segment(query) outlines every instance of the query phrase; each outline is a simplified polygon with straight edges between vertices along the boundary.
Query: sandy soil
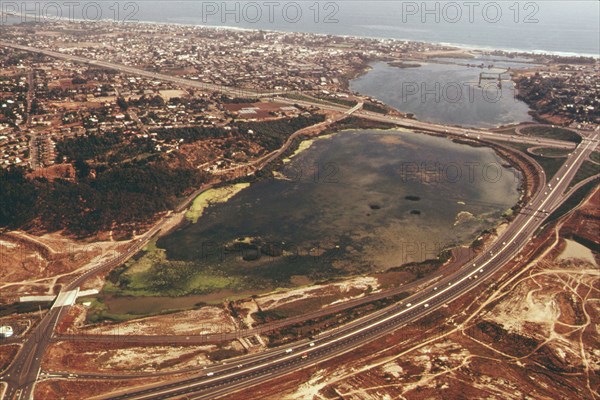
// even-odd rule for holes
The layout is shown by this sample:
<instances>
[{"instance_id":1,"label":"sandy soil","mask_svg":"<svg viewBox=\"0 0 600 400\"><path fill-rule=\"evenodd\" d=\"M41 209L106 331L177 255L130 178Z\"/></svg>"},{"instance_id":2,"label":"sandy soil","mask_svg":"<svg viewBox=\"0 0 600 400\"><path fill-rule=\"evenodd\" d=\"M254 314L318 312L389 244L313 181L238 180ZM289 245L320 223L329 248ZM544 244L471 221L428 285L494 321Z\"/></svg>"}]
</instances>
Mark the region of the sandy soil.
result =
<instances>
[{"instance_id":1,"label":"sandy soil","mask_svg":"<svg viewBox=\"0 0 600 400\"><path fill-rule=\"evenodd\" d=\"M108 382L104 380L77 380L54 379L50 380L45 380L36 384L34 398L50 400L67 399L71 400L88 399L101 394L114 392L132 385L139 385L141 381L131 380L133 381L121 380L112 382ZM166 378L149 378L143 380L144 384L149 384L159 382Z\"/></svg>"},{"instance_id":2,"label":"sandy soil","mask_svg":"<svg viewBox=\"0 0 600 400\"><path fill-rule=\"evenodd\" d=\"M565 248L558 259L561 260L581 260L586 262L597 267L598 265L593 254L592 250L574 241L570 240L565 240L566 244Z\"/></svg>"},{"instance_id":3,"label":"sandy soil","mask_svg":"<svg viewBox=\"0 0 600 400\"><path fill-rule=\"evenodd\" d=\"M217 307L203 307L197 310L194 310L165 315L154 316L117 324L112 324L100 326L89 329L85 329L85 332L91 334L114 334L117 332L123 335L194 335L207 334L221 332L229 332L235 330L236 326L233 319L228 312L221 308Z\"/></svg>"},{"instance_id":4,"label":"sandy soil","mask_svg":"<svg viewBox=\"0 0 600 400\"><path fill-rule=\"evenodd\" d=\"M114 256L115 252L127 244L126 242L103 241L91 243L79 242L56 233L36 236L20 231L14 231L0 235L0 286L2 302L17 300L17 296L55 294L54 287L60 279L73 273L88 268L92 268L102 261Z\"/></svg>"},{"instance_id":5,"label":"sandy soil","mask_svg":"<svg viewBox=\"0 0 600 400\"><path fill-rule=\"evenodd\" d=\"M146 372L179 370L212 364L206 354L217 349L215 345L182 347L176 346L135 346L124 344L103 344L101 350L97 344L93 343L60 342L50 346L43 361L44 369L55 372L84 373L138 372Z\"/></svg>"},{"instance_id":6,"label":"sandy soil","mask_svg":"<svg viewBox=\"0 0 600 400\"><path fill-rule=\"evenodd\" d=\"M2 371L8 367L14 358L18 351L21 345L2 345L0 348L0 371Z\"/></svg>"},{"instance_id":7,"label":"sandy soil","mask_svg":"<svg viewBox=\"0 0 600 400\"><path fill-rule=\"evenodd\" d=\"M378 279L374 277L359 277L326 285L314 285L287 291L279 291L258 296L237 302L236 307L240 320L248 328L256 326L258 322L251 316L259 310L266 311L286 308L286 313L299 314L305 313L309 309L312 311L332 305L357 298L364 297L366 293L371 292L371 293L380 291L380 284Z\"/></svg>"}]
</instances>

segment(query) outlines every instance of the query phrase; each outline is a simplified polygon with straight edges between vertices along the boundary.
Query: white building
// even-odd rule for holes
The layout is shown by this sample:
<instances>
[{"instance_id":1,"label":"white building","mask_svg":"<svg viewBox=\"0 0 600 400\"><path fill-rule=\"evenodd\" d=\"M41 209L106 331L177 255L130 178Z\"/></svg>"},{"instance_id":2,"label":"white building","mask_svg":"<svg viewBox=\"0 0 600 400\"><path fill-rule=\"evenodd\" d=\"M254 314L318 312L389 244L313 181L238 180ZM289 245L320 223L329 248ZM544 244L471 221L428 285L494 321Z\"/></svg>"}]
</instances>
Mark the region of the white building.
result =
<instances>
[{"instance_id":1,"label":"white building","mask_svg":"<svg viewBox=\"0 0 600 400\"><path fill-rule=\"evenodd\" d=\"M13 328L10 326L0 326L0 338L7 338L13 336Z\"/></svg>"}]
</instances>

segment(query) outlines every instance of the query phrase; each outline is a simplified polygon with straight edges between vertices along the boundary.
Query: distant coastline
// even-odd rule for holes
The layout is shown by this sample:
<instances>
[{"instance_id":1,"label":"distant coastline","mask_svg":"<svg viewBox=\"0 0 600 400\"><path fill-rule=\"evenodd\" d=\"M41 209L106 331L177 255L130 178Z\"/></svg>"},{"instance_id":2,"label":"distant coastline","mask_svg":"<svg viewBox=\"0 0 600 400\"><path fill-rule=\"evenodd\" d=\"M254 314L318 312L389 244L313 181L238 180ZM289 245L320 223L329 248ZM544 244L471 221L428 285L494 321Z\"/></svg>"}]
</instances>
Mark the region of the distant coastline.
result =
<instances>
[{"instance_id":1,"label":"distant coastline","mask_svg":"<svg viewBox=\"0 0 600 400\"><path fill-rule=\"evenodd\" d=\"M169 25L190 26L195 26L203 28L221 29L237 31L257 32L259 31L277 33L298 33L310 35L339 37L361 39L368 39L382 41L394 41L426 44L440 46L445 46L467 51L480 51L484 52L495 51L500 51L513 54L546 55L564 57L590 57L600 59L600 54L544 50L542 49L530 49L508 48L470 44L438 41L430 41L402 38L362 35L338 34L333 34L298 31L290 31L271 29L247 28L224 25L208 25L188 23L162 22L152 21L139 21L136 23L143 23Z\"/></svg>"},{"instance_id":2,"label":"distant coastline","mask_svg":"<svg viewBox=\"0 0 600 400\"><path fill-rule=\"evenodd\" d=\"M491 52L498 51L516 55L545 55L559 57L588 57L600 60L600 53L573 52L537 49L506 48L502 47L462 43L438 41L433 41L403 38L364 35L346 34L342 34L338 33L334 34L303 31L290 31L279 29L249 28L226 25L173 22L146 20L140 20L138 21L131 21L117 22L115 23L160 25L190 27L194 27L205 29L225 30L245 32L265 32L287 34L294 33L319 36L327 36L358 39L364 39L382 41L392 41L414 43L418 43L430 45L451 47L459 50L470 51ZM66 22L94 22L75 18L56 18L51 21L62 20ZM16 18L22 17L20 15L8 14L0 11L0 16L6 16ZM96 22L107 23L115 22L107 18ZM20 21L12 23L2 23L0 26L10 25L20 23Z\"/></svg>"}]
</instances>

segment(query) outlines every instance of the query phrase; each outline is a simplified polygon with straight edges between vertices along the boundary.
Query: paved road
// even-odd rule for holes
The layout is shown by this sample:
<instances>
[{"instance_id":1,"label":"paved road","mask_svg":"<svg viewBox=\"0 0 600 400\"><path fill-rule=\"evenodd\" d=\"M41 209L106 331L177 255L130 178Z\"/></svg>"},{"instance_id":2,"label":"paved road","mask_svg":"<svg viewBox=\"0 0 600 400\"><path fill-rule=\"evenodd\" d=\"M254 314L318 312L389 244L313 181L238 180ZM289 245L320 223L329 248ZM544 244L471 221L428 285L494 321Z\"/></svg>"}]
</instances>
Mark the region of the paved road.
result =
<instances>
[{"instance_id":1,"label":"paved road","mask_svg":"<svg viewBox=\"0 0 600 400\"><path fill-rule=\"evenodd\" d=\"M4 396L5 399L28 399L32 396L35 384L41 371L41 361L47 347L53 340L55 327L61 319L64 311L69 305L52 308L30 334L13 362L5 372L0 376L0 380L7 383L8 387ZM149 240L153 237L164 227L168 220L164 219L142 237L133 242L129 248L111 260L78 276L71 282L63 287L58 297L62 294L76 289L84 282L96 274L109 271L125 262L147 244ZM192 194L175 209L176 213L184 210L200 193L213 187L213 184L207 184ZM274 155L268 157L263 165L282 153L277 151ZM350 114L346 114L342 117L346 117Z\"/></svg>"},{"instance_id":2,"label":"paved road","mask_svg":"<svg viewBox=\"0 0 600 400\"><path fill-rule=\"evenodd\" d=\"M506 141L514 143L535 145L555 148L570 149L575 149L577 145L571 142L551 139L520 136L514 135L510 136L484 130L441 125L413 120L404 118L384 116L384 115L362 111L361 113L356 113L357 116L376 121L391 123L407 128L424 130L444 134L450 134L472 139L500 141Z\"/></svg>"},{"instance_id":3,"label":"paved road","mask_svg":"<svg viewBox=\"0 0 600 400\"><path fill-rule=\"evenodd\" d=\"M53 341L80 341L100 343L113 343L117 340L121 343L134 343L150 345L184 345L214 343L233 340L268 333L281 328L310 320L314 320L382 299L394 297L404 293L409 293L430 283L435 282L447 274L446 268L417 281L392 289L378 293L371 294L360 298L351 300L301 315L272 322L270 324L248 329L225 333L219 333L204 335L119 335L101 334L54 335ZM526 162L533 168L532 173L543 178L543 169L534 161L525 155ZM507 151L512 151L512 149L499 144L493 145ZM531 213L531 208L526 205L521 212ZM152 373L145 373L146 377ZM460 263L465 262L463 257Z\"/></svg>"},{"instance_id":4,"label":"paved road","mask_svg":"<svg viewBox=\"0 0 600 400\"><path fill-rule=\"evenodd\" d=\"M209 91L218 92L234 96L265 97L279 94L282 92L274 91L264 92L252 90L205 83L188 79L144 70L134 67L103 61L90 59L82 57L58 52L50 50L21 45L0 40L0 46L36 53L63 60L92 66L110 69L154 79L170 82L187 87Z\"/></svg>"},{"instance_id":5,"label":"paved road","mask_svg":"<svg viewBox=\"0 0 600 400\"><path fill-rule=\"evenodd\" d=\"M556 148L568 149L572 149L576 148L576 144L571 142L544 138L538 138L529 136L507 135L489 131L482 129L476 129L444 125L407 118L385 115L358 109L353 114L358 117L374 121L392 124L409 129L420 130L442 134L449 134L472 139L500 141ZM333 111L347 112L348 108L340 106L290 99L282 97L274 97L275 101L288 104L297 104L309 107L312 106Z\"/></svg>"},{"instance_id":6,"label":"paved road","mask_svg":"<svg viewBox=\"0 0 600 400\"><path fill-rule=\"evenodd\" d=\"M545 182L529 204L536 212L529 214L520 214L494 244L467 266L453 275L395 305L353 322L339 329L319 335L310 342L303 341L287 347L274 349L256 356L242 357L193 377L139 390L128 390L122 393L103 397L115 400L125 399L152 400L173 398L185 395L194 399L213 399L242 390L304 368L310 367L353 350L424 316L483 284L493 284L494 273L515 257L527 244L548 215L563 203L563 195L581 165L597 145L597 135L590 139L584 140L551 181Z\"/></svg>"}]
</instances>

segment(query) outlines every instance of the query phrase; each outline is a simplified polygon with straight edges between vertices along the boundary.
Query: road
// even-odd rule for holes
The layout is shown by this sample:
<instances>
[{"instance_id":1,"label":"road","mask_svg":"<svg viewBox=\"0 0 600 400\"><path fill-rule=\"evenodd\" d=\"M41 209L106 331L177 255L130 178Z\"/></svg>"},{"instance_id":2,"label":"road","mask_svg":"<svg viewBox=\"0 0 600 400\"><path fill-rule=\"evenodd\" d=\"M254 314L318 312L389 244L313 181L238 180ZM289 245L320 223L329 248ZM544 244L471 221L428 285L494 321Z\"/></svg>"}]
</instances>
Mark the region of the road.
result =
<instances>
[{"instance_id":1,"label":"road","mask_svg":"<svg viewBox=\"0 0 600 400\"><path fill-rule=\"evenodd\" d=\"M548 215L562 204L565 199L563 195L581 165L597 146L597 134L582 142L552 180L544 183L529 204L536 213L518 215L513 222L486 251L458 272L395 305L348 324L339 329L319 335L310 342L305 340L287 347L270 350L259 355L240 357L216 368L208 370L194 377L138 390L129 390L101 398L117 400L123 399L154 400L173 398L185 395L194 399L212 399L246 389L259 383L275 379L294 371L313 366L351 351L382 336L395 331L403 326L424 316L483 284L492 286L495 273L515 257L527 244Z\"/></svg>"},{"instance_id":2,"label":"road","mask_svg":"<svg viewBox=\"0 0 600 400\"><path fill-rule=\"evenodd\" d=\"M117 339L122 343L131 343L151 345L163 345L167 343L173 345L183 345L215 343L234 340L253 336L268 333L281 328L304 322L308 320L314 320L369 303L397 296L401 294L410 292L442 278L446 273L446 269L435 272L422 279L399 287L348 301L297 316L275 321L263 326L226 333L218 333L203 335L122 335ZM114 343L115 337L109 334L99 335L78 334L76 335L55 335L52 341L84 341L98 343ZM544 173L542 168L532 160L528 159L534 174L541 177ZM530 212L530 207L526 205L521 212ZM506 146L495 144L498 148L509 150Z\"/></svg>"},{"instance_id":3,"label":"road","mask_svg":"<svg viewBox=\"0 0 600 400\"><path fill-rule=\"evenodd\" d=\"M207 91L218 92L235 96L258 97L266 97L276 95L282 93L277 91L263 92L248 89L244 89L195 81L170 75L162 74L144 70L134 67L104 61L88 59L83 57L66 54L50 50L21 45L0 40L0 46L41 54L55 58L96 67L111 69L117 71L173 83L183 86Z\"/></svg>"},{"instance_id":4,"label":"road","mask_svg":"<svg viewBox=\"0 0 600 400\"><path fill-rule=\"evenodd\" d=\"M61 319L64 310L71 305L52 308L32 331L23 345L16 358L6 371L0 376L0 380L8 384L4 399L29 399L33 394L34 387L41 371L41 361L46 349L53 340L55 327ZM87 271L78 276L71 282L63 287L57 298L62 294L76 289L84 282L93 276L102 273L106 273L125 262L147 244L149 240L153 237L164 227L168 220L163 219L142 237L133 242L130 247L116 257L105 263ZM183 211L201 193L212 188L214 184L207 184L193 193L175 209L176 213ZM297 131L286 143L283 149L277 151L267 157L261 165L265 165L273 159L281 155L299 134ZM346 118L350 114L344 114L341 118ZM326 121L322 124L330 123L333 121Z\"/></svg>"},{"instance_id":5,"label":"road","mask_svg":"<svg viewBox=\"0 0 600 400\"><path fill-rule=\"evenodd\" d=\"M361 110L358 107L353 114L357 117L383 123L393 124L402 127L415 130L419 130L447 135L454 135L472 139L484 140L501 141L523 144L529 144L533 146L548 147L567 149L572 149L576 148L576 144L571 142L544 138L539 138L528 136L508 135L491 132L487 130L444 125L407 118L392 116ZM289 104L296 104L311 107L311 106L333 111L344 112L350 111L346 107L299 100L290 99L283 97L276 97L272 100L279 102Z\"/></svg>"}]
</instances>

